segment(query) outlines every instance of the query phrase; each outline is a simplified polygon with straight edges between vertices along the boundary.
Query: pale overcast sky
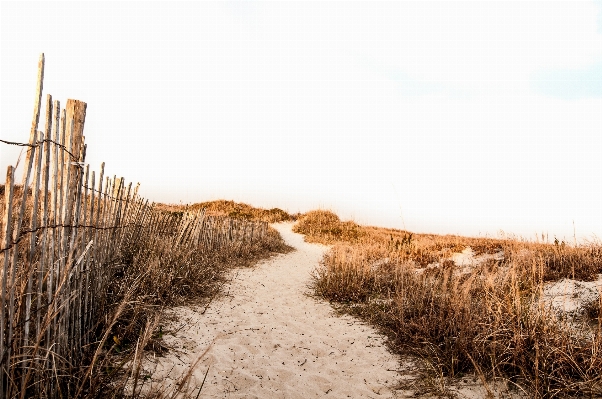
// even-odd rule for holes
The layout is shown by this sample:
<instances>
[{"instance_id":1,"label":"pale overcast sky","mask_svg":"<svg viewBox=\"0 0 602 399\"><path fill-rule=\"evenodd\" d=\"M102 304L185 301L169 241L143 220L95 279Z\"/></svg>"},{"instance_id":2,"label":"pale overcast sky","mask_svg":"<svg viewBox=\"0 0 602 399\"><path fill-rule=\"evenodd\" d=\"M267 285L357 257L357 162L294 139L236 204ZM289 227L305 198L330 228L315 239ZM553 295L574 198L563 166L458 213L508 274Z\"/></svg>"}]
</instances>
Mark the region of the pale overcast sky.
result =
<instances>
[{"instance_id":1,"label":"pale overcast sky","mask_svg":"<svg viewBox=\"0 0 602 399\"><path fill-rule=\"evenodd\" d=\"M500 230L532 239L543 232L572 240L574 224L578 238L602 234L602 1L532 2L334 2L106 3L0 2L0 139L26 142L31 124L38 54L47 56L44 90L64 105L69 97L88 102L85 130L89 162L96 171L105 160L108 172L141 184L141 193L152 201L189 203L222 198L297 212L323 207L362 223L427 232L497 236ZM0 171L16 161L19 150L0 144Z\"/></svg>"}]
</instances>

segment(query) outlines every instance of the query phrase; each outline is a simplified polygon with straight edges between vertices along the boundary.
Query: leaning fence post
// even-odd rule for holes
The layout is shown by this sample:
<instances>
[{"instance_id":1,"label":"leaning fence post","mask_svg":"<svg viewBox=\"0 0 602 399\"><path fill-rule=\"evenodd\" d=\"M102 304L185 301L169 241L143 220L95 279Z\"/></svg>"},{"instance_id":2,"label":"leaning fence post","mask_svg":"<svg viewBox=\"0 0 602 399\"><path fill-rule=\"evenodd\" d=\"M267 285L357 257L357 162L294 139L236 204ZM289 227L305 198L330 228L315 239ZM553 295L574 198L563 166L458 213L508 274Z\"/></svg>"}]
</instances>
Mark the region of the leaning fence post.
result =
<instances>
[{"instance_id":1,"label":"leaning fence post","mask_svg":"<svg viewBox=\"0 0 602 399\"><path fill-rule=\"evenodd\" d=\"M45 58L43 53L39 56L38 69L38 75L37 79L36 92L34 102L34 110L32 123L31 127L30 132L29 144L33 145L36 140L36 137L40 114L40 106L43 88L44 70L45 62ZM25 164L29 164L29 160L32 155L32 150L28 150L26 155ZM26 184L26 177L24 173L22 180L22 185L24 188Z\"/></svg>"},{"instance_id":2,"label":"leaning fence post","mask_svg":"<svg viewBox=\"0 0 602 399\"><path fill-rule=\"evenodd\" d=\"M33 203L31 214L30 228L31 232L29 238L29 249L27 257L26 267L35 269L34 258L36 247L37 228L39 192L41 180L42 164L42 157L44 134L38 131L39 137L37 142L39 147L35 158L34 181L32 185ZM23 343L24 352L29 346L29 340L31 311L33 284L33 279L34 275L33 271L28 273L28 278L26 295ZM23 378L22 388L24 391L26 381L25 376L29 366L29 360L30 354L23 353Z\"/></svg>"},{"instance_id":3,"label":"leaning fence post","mask_svg":"<svg viewBox=\"0 0 602 399\"><path fill-rule=\"evenodd\" d=\"M12 251L13 252L12 269L10 290L9 307L8 330L8 337L7 344L8 349L7 353L8 361L10 363L13 334L13 328L16 324L14 318L19 316L19 314L15 312L14 306L15 302L16 288L15 280L17 272L18 256L18 245L15 240ZM33 159L37 147L35 144L31 148L30 156L26 164L24 174L25 177L22 189L22 195L19 213L15 228L13 232L13 236L16 241L20 235L27 201L27 197L31 174L33 167ZM10 368L6 372L13 371L14 373L14 369Z\"/></svg>"},{"instance_id":4,"label":"leaning fence post","mask_svg":"<svg viewBox=\"0 0 602 399\"><path fill-rule=\"evenodd\" d=\"M13 166L8 166L5 187L5 208L3 214L2 223L0 231L0 241L3 257L3 268L0 304L0 394L4 398L4 386L5 378L8 374L10 359L5 356L5 349L10 347L10 342L7 342L6 348L4 343L6 319L5 310L5 304L7 292L7 284L9 267L10 253L9 247L12 241L12 206L14 187L14 170Z\"/></svg>"}]
</instances>

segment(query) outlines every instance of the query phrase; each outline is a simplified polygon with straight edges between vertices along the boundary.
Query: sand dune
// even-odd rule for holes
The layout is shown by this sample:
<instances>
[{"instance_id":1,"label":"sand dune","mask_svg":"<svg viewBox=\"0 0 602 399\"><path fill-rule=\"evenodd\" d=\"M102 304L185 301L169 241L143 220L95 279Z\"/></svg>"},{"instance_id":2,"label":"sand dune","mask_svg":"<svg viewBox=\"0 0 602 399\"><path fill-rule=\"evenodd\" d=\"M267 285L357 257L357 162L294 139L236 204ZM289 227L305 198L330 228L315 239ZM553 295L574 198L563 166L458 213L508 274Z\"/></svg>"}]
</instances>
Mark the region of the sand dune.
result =
<instances>
[{"instance_id":1,"label":"sand dune","mask_svg":"<svg viewBox=\"0 0 602 399\"><path fill-rule=\"evenodd\" d=\"M152 375L153 385L161 384L168 387L202 355L189 386L195 397L208 369L200 398L291 398L328 397L377 398L397 397L394 387L399 378L399 360L386 350L382 337L370 327L348 316L342 317L335 316L329 304L307 296L310 275L327 249L326 246L305 243L302 236L291 232L292 223L283 223L275 226L289 244L295 247L296 251L267 261L253 269L235 271L226 295L212 303L202 315L203 309L183 308L174 309L178 319L169 329L178 331L164 336L166 342L176 348L166 356L147 362L143 367Z\"/></svg>"}]
</instances>

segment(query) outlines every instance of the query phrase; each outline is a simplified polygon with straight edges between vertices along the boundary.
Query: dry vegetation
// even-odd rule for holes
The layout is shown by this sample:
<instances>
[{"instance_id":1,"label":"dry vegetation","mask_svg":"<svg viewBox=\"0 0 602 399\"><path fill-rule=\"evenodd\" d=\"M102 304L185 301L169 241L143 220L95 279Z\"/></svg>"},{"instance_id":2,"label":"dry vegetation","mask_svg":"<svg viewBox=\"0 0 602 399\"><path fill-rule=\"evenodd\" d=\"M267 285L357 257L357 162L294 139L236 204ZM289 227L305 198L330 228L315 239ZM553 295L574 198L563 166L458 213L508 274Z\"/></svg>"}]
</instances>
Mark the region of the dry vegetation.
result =
<instances>
[{"instance_id":1,"label":"dry vegetation","mask_svg":"<svg viewBox=\"0 0 602 399\"><path fill-rule=\"evenodd\" d=\"M317 271L314 283L315 293L337 304L341 310L360 316L377 326L390 337L391 347L399 353L419 356L431 376L441 381L469 373L478 375L483 382L501 381L529 397L540 398L583 396L602 397L602 319L600 308L602 297L584 307L575 318L560 314L543 302L543 292L547 282L567 278L588 281L597 279L602 271L602 245L595 243L573 246L557 242L551 244L509 239L504 240L418 234L398 230L359 226L352 222L341 222L335 214L327 211L312 211L300 217L294 231L307 235L306 240L334 245ZM449 256L470 246L476 254L503 254L502 258L488 260L468 270L456 265Z\"/></svg>"},{"instance_id":2,"label":"dry vegetation","mask_svg":"<svg viewBox=\"0 0 602 399\"><path fill-rule=\"evenodd\" d=\"M139 375L143 350L160 356L166 349L162 344L161 337L165 332L162 325L161 310L170 307L185 305L196 305L206 308L215 297L221 294L221 288L227 280L227 273L234 268L251 266L276 253L284 253L292 250L284 242L277 231L270 227L267 235L263 240L255 242L242 252L231 249L206 250L201 247L175 251L170 250L175 237L153 237L136 242L134 247L124 254L125 261L115 268L111 286L107 294L118 317L111 330L112 341L106 350L113 355L106 361L110 361L112 370L119 372L120 378L115 378L110 371L103 375L104 380L100 382L101 389L93 389L91 397L105 397L109 392L118 397L122 396L126 385L133 386L133 397L137 396L136 386L141 387L144 376ZM113 369L115 364L128 362L129 368ZM155 392L156 397L168 397L166 392ZM149 395L148 390L144 397Z\"/></svg>"},{"instance_id":3,"label":"dry vegetation","mask_svg":"<svg viewBox=\"0 0 602 399\"><path fill-rule=\"evenodd\" d=\"M121 397L127 385L131 396L137 396L143 354L146 349L161 352L161 309L195 301L206 305L219 291L229 269L252 264L275 253L291 250L266 222L288 220L292 217L280 209L263 210L227 201L218 201L185 207L151 204L137 196L137 187L126 185L122 178L104 176L104 162L98 176L85 163L86 148L84 133L87 103L69 99L64 108L50 95L46 96L45 115L41 115L45 58L40 54L32 124L28 143L1 143L28 146L23 164L24 188L15 185L13 165L8 167L5 185L0 185L0 390L0 397L19 398ZM45 126L43 132L40 121L42 116Z\"/></svg>"},{"instance_id":4,"label":"dry vegetation","mask_svg":"<svg viewBox=\"0 0 602 399\"><path fill-rule=\"evenodd\" d=\"M143 357L150 352L160 356L166 349L162 343L162 310L167 307L195 304L207 307L226 281L228 271L236 267L249 266L276 253L283 253L292 250L284 242L277 231L270 227L262 238L243 245L235 242L216 248L204 246L176 245L178 231L152 227L161 226L161 222L181 218L184 212L157 206L146 222L152 225L145 233L126 239L106 265L107 289L94 299L101 309L100 315L83 315L97 317L91 330L86 332L87 343L80 343L83 361L76 367L67 359L53 357L53 352L42 352L45 337L51 327L44 322L45 309L39 309L44 327L37 341L31 343L33 352L40 351L35 364L23 366L15 357L5 375L10 383L4 387L6 397L106 398L137 397L144 380L140 367ZM37 262L25 262L30 235L25 235L19 246L18 265L13 287L10 280L6 282L8 292L14 291L15 305L13 325L17 326L13 343L21 342L19 337L23 330L25 302L27 298L27 275L38 275ZM17 216L23 196L22 186L15 186L12 214ZM258 220L266 211L246 206L247 220ZM30 194L26 203L23 225L29 227L32 204ZM4 185L0 185L0 211L4 212ZM154 392L154 397L167 397L178 392ZM25 353L26 349L13 347L13 353ZM2 305L8 308L7 298L3 298ZM225 200L217 203L232 204ZM45 275L44 282L52 277ZM58 302L54 297L49 303ZM50 384L44 383L50 378Z\"/></svg>"},{"instance_id":5,"label":"dry vegetation","mask_svg":"<svg viewBox=\"0 0 602 399\"><path fill-rule=\"evenodd\" d=\"M187 205L165 204L159 204L159 208L171 211L193 211L203 209L209 214L216 215L223 215L236 219L264 221L270 223L275 223L285 221L295 220L297 215L291 215L285 211L279 208L265 209L259 208L243 203L237 203L233 201L221 200L217 200Z\"/></svg>"}]
</instances>

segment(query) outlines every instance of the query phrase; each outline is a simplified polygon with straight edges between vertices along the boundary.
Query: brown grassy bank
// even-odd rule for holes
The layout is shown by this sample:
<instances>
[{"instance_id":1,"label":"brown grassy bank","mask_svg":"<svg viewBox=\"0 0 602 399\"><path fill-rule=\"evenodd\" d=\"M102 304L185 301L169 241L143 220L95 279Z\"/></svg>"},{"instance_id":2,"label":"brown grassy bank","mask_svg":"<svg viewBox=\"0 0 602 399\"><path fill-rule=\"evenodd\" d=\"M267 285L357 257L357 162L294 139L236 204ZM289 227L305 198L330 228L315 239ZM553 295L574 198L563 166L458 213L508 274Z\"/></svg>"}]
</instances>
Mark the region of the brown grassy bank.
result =
<instances>
[{"instance_id":1,"label":"brown grassy bank","mask_svg":"<svg viewBox=\"0 0 602 399\"><path fill-rule=\"evenodd\" d=\"M249 267L277 253L285 253L291 250L284 242L278 232L270 227L266 236L241 252L231 248L214 249L192 248L180 251L170 251L174 237L163 237L153 242L147 241L138 242L130 262L115 270L115 275L109 294L118 318L110 333L112 338L107 351L111 371L104 374L92 397L105 397L109 393L121 398L125 386L133 388L131 397L136 397L140 391L135 389L142 386L145 378L140 367L144 355L160 355L170 349L163 346L161 336L168 332L163 329L162 310L171 307L186 305L195 305L206 308L215 297L220 295L229 271L239 267ZM175 392L150 392L151 396L162 397L171 397ZM115 369L115 364L130 364L127 368ZM187 376L183 376L181 386L185 385ZM150 395L148 390L143 397ZM113 370L119 374L112 375Z\"/></svg>"},{"instance_id":2,"label":"brown grassy bank","mask_svg":"<svg viewBox=\"0 0 602 399\"><path fill-rule=\"evenodd\" d=\"M116 240L108 259L95 267L102 269L102 281L91 278L77 279L88 269L69 266L71 261L58 271L53 267L40 269L38 257L28 257L31 242L37 254L49 249L45 234L52 234L53 229L46 229L33 233L23 233L19 236L14 272L3 273L3 291L11 296L2 297L2 307L7 325L14 326L12 339L4 336L6 346L11 346L12 354L3 353L7 366L1 371L6 383L1 396L9 398L28 397L94 398L125 397L124 387L136 389L144 380L140 364L145 353L159 355L166 350L162 343L162 310L167 307L190 304L206 305L218 294L231 268L251 266L261 259L290 250L277 231L269 227L260 231L263 225L250 220L236 221L223 216L206 216L204 224L196 230L185 223L187 215L184 211L171 211L151 206L140 220L135 234ZM67 342L78 355L77 364L67 357L58 356L53 348L63 344L60 330L67 316L71 322L71 329L84 329L85 342ZM16 186L10 211L15 221L24 198L22 187ZM27 320L37 320L39 335L30 338L30 346L23 346ZM30 227L34 206L29 189L22 225ZM78 300L81 292L94 292L93 302L99 311L88 311L88 301ZM47 291L42 291L58 277L52 297L46 298ZM60 304L53 313L54 303L61 303L64 296L72 311ZM200 230L198 245L191 244L194 231ZM0 210L4 215L5 197L0 195ZM7 251L3 251L0 260L13 259ZM21 359L24 353L34 360L29 364ZM48 320L64 315L54 326ZM73 233L74 242L78 246L82 238ZM37 226L43 222L38 211ZM157 398L170 393L156 392ZM4 193L4 186L0 184L0 194ZM103 239L95 235L94 243ZM93 323L81 323L84 318ZM94 251L91 260L99 255ZM67 285L73 289L67 293Z\"/></svg>"},{"instance_id":3,"label":"brown grassy bank","mask_svg":"<svg viewBox=\"0 0 602 399\"><path fill-rule=\"evenodd\" d=\"M285 221L295 220L297 216L278 208L265 209L257 207L244 203L240 203L230 200L216 200L214 201L209 201L187 205L175 204L159 204L160 209L172 211L193 211L203 209L209 214L216 215L223 215L237 219L264 221L270 223L275 223Z\"/></svg>"},{"instance_id":4,"label":"brown grassy bank","mask_svg":"<svg viewBox=\"0 0 602 399\"><path fill-rule=\"evenodd\" d=\"M360 226L352 222L341 222L337 216L328 211L312 211L301 217L294 230L307 235L307 241L327 243L334 245L317 271L314 286L316 294L336 303L342 310L360 316L377 326L390 337L391 348L401 354L409 354L421 358L432 377L460 377L469 373L477 374L484 381L500 380L531 397L541 398L582 396L587 397L602 397L602 316L600 312L601 297L586 306L574 317L568 317L555 311L543 301L543 292L547 282L570 278L586 281L596 280L602 271L602 247L598 243L575 246L558 243L551 244L522 241L419 234L396 230ZM503 254L502 258L491 258L472 268L459 267L449 256L470 246L476 254Z\"/></svg>"}]
</instances>

